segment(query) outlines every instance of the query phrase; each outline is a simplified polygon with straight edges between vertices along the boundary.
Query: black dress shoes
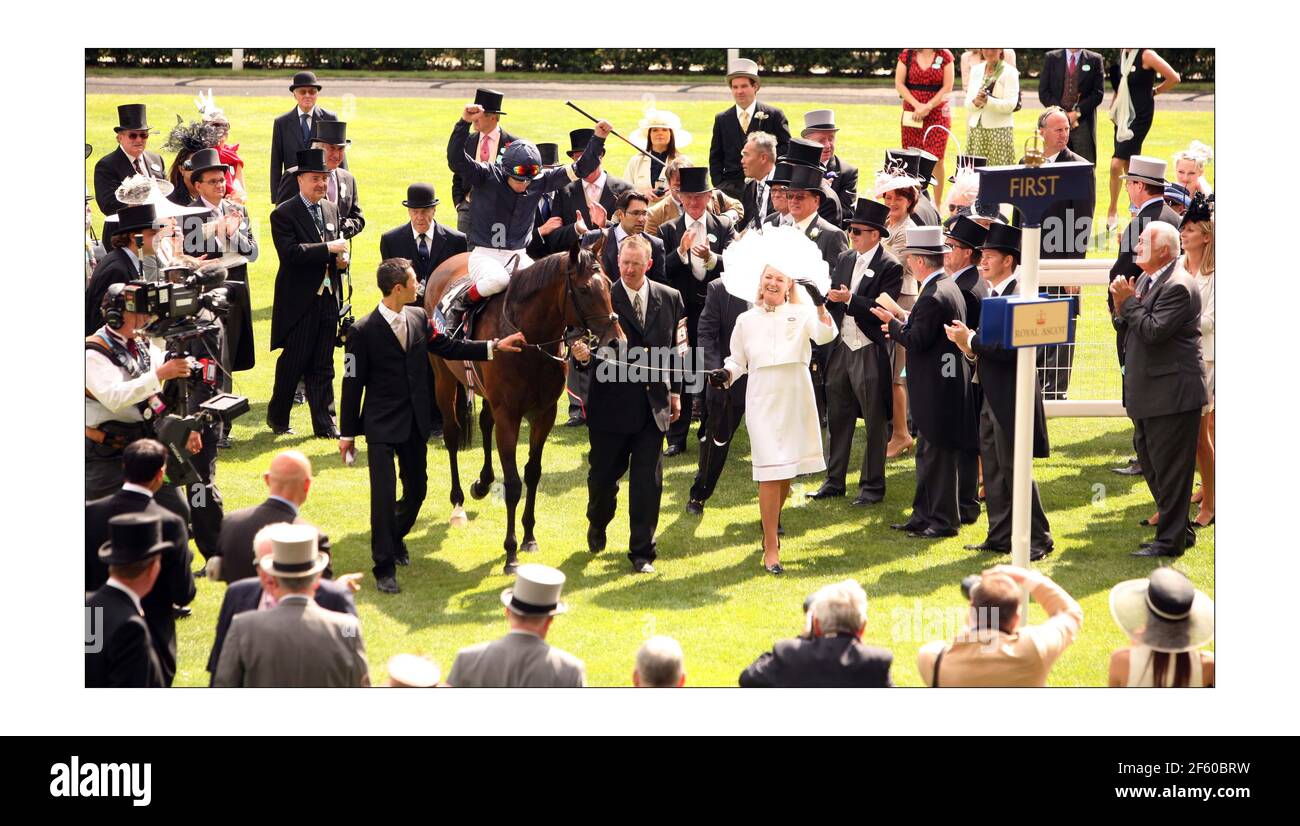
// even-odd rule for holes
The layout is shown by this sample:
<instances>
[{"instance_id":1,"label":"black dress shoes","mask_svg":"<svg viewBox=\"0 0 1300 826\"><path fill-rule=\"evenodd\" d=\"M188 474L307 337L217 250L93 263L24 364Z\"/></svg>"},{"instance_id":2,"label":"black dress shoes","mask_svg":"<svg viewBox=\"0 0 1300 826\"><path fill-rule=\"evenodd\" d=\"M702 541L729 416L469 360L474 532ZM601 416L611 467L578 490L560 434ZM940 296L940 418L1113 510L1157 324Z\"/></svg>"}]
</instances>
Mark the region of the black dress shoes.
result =
<instances>
[{"instance_id":1,"label":"black dress shoes","mask_svg":"<svg viewBox=\"0 0 1300 826\"><path fill-rule=\"evenodd\" d=\"M843 497L846 493L844 489L835 487L827 483L823 483L818 490L812 493L806 494L807 498L817 500L826 499L836 497Z\"/></svg>"},{"instance_id":2,"label":"black dress shoes","mask_svg":"<svg viewBox=\"0 0 1300 826\"><path fill-rule=\"evenodd\" d=\"M967 550L984 551L996 553L1011 553L1010 547L1004 547L992 544L986 541L976 544L969 544L962 546Z\"/></svg>"},{"instance_id":3,"label":"black dress shoes","mask_svg":"<svg viewBox=\"0 0 1300 826\"><path fill-rule=\"evenodd\" d=\"M1139 462L1135 460L1125 467L1111 468L1112 472L1120 475L1131 476L1142 474L1142 468Z\"/></svg>"},{"instance_id":4,"label":"black dress shoes","mask_svg":"<svg viewBox=\"0 0 1300 826\"><path fill-rule=\"evenodd\" d=\"M189 617L192 615L192 609L187 606L183 606L173 605L172 610L174 619L181 619Z\"/></svg>"},{"instance_id":5,"label":"black dress shoes","mask_svg":"<svg viewBox=\"0 0 1300 826\"><path fill-rule=\"evenodd\" d=\"M1144 546L1133 552L1129 555L1136 557L1179 557L1183 555L1182 551L1175 552L1172 548L1154 543L1144 543Z\"/></svg>"},{"instance_id":6,"label":"black dress shoes","mask_svg":"<svg viewBox=\"0 0 1300 826\"><path fill-rule=\"evenodd\" d=\"M673 457L685 453L685 444L671 444L663 452L663 457Z\"/></svg>"},{"instance_id":7,"label":"black dress shoes","mask_svg":"<svg viewBox=\"0 0 1300 826\"><path fill-rule=\"evenodd\" d=\"M650 560L644 559L632 559L632 569L634 573L650 574L656 572Z\"/></svg>"},{"instance_id":8,"label":"black dress shoes","mask_svg":"<svg viewBox=\"0 0 1300 826\"><path fill-rule=\"evenodd\" d=\"M305 396L305 392L300 390L295 392L293 403L297 405L305 404L306 401Z\"/></svg>"},{"instance_id":9,"label":"black dress shoes","mask_svg":"<svg viewBox=\"0 0 1300 826\"><path fill-rule=\"evenodd\" d=\"M704 504L701 500L692 499L688 501L685 509L687 513L698 516L703 514L704 510Z\"/></svg>"},{"instance_id":10,"label":"black dress shoes","mask_svg":"<svg viewBox=\"0 0 1300 826\"><path fill-rule=\"evenodd\" d=\"M979 517L979 512L977 511L972 515L968 514L959 516L960 523L964 525L971 525L978 521Z\"/></svg>"},{"instance_id":11,"label":"black dress shoes","mask_svg":"<svg viewBox=\"0 0 1300 826\"><path fill-rule=\"evenodd\" d=\"M376 589L380 592L390 594L396 594L400 593L400 589L394 576L386 576L376 578Z\"/></svg>"},{"instance_id":12,"label":"black dress shoes","mask_svg":"<svg viewBox=\"0 0 1300 826\"><path fill-rule=\"evenodd\" d=\"M943 531L930 527L923 530L917 531L911 531L907 534L910 538L921 539L937 539L957 536L959 532L957 530Z\"/></svg>"},{"instance_id":13,"label":"black dress shoes","mask_svg":"<svg viewBox=\"0 0 1300 826\"><path fill-rule=\"evenodd\" d=\"M925 525L909 522L899 523L889 525L890 529L906 532L917 532L925 530Z\"/></svg>"},{"instance_id":14,"label":"black dress shoes","mask_svg":"<svg viewBox=\"0 0 1300 826\"><path fill-rule=\"evenodd\" d=\"M295 431L288 425L280 426L276 425L268 419L266 424L273 434L278 435L294 435Z\"/></svg>"},{"instance_id":15,"label":"black dress shoes","mask_svg":"<svg viewBox=\"0 0 1300 826\"><path fill-rule=\"evenodd\" d=\"M232 442L228 434L224 434L216 441L216 447L219 449L228 449L232 447Z\"/></svg>"},{"instance_id":16,"label":"black dress shoes","mask_svg":"<svg viewBox=\"0 0 1300 826\"><path fill-rule=\"evenodd\" d=\"M1031 548L1030 553L1030 561L1040 561L1053 552L1055 546L1050 546L1043 548Z\"/></svg>"},{"instance_id":17,"label":"black dress shoes","mask_svg":"<svg viewBox=\"0 0 1300 826\"><path fill-rule=\"evenodd\" d=\"M878 504L883 501L883 496L860 493L850 504L857 507L868 506Z\"/></svg>"},{"instance_id":18,"label":"black dress shoes","mask_svg":"<svg viewBox=\"0 0 1300 826\"><path fill-rule=\"evenodd\" d=\"M328 431L322 432L314 432L314 437L316 438L332 440L337 440L340 438L340 434L336 428L332 427Z\"/></svg>"},{"instance_id":19,"label":"black dress shoes","mask_svg":"<svg viewBox=\"0 0 1300 826\"><path fill-rule=\"evenodd\" d=\"M395 553L395 564L401 566L410 566L410 558L408 550L403 542L399 541L397 549Z\"/></svg>"},{"instance_id":20,"label":"black dress shoes","mask_svg":"<svg viewBox=\"0 0 1300 826\"><path fill-rule=\"evenodd\" d=\"M598 529L593 526L589 526L587 534L588 552L595 554L605 549L606 545L606 537L604 529Z\"/></svg>"},{"instance_id":21,"label":"black dress shoes","mask_svg":"<svg viewBox=\"0 0 1300 826\"><path fill-rule=\"evenodd\" d=\"M569 417L565 423L565 427L578 427L586 425L586 419L579 415L574 415Z\"/></svg>"}]
</instances>

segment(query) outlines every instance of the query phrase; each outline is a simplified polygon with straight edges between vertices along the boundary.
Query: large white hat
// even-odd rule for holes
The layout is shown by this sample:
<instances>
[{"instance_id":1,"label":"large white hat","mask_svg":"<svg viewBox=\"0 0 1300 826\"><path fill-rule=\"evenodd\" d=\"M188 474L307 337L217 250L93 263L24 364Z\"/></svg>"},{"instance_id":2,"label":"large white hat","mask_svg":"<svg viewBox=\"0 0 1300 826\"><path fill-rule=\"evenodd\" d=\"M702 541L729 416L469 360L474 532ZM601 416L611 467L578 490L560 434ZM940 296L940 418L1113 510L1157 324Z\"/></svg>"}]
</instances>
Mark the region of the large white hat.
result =
<instances>
[{"instance_id":1,"label":"large white hat","mask_svg":"<svg viewBox=\"0 0 1300 826\"><path fill-rule=\"evenodd\" d=\"M828 266L816 244L801 230L792 226L780 226L746 232L744 236L730 245L723 253L724 269L722 277L725 287L730 294L752 303L758 294L762 275L769 266L793 279L809 279L824 296L829 291L831 283ZM811 305L811 299L800 285L804 303Z\"/></svg>"},{"instance_id":2,"label":"large white hat","mask_svg":"<svg viewBox=\"0 0 1300 826\"><path fill-rule=\"evenodd\" d=\"M209 210L205 207L188 207L178 205L167 198L173 191L173 185L169 182L160 180L151 176L138 174L127 177L114 193L116 199L128 206L151 204L155 206L155 215L159 220L176 217L207 214ZM117 221L117 214L105 218L105 224L109 225Z\"/></svg>"},{"instance_id":3,"label":"large white hat","mask_svg":"<svg viewBox=\"0 0 1300 826\"><path fill-rule=\"evenodd\" d=\"M905 166L895 164L887 166L875 174L874 196L878 198L886 192L904 188L914 188L919 190L922 186L922 180L907 174Z\"/></svg>"},{"instance_id":4,"label":"large white hat","mask_svg":"<svg viewBox=\"0 0 1300 826\"><path fill-rule=\"evenodd\" d=\"M501 601L512 612L520 615L531 616L557 615L567 611L567 604L559 600L566 577L563 572L549 566L537 564L524 564L517 569L515 587L502 591Z\"/></svg>"},{"instance_id":5,"label":"large white hat","mask_svg":"<svg viewBox=\"0 0 1300 826\"><path fill-rule=\"evenodd\" d=\"M672 130L676 148L681 149L690 144L693 139L692 134L682 128L680 118L675 114L667 110L654 109L647 111L645 117L640 120L638 128L629 135L629 141L640 148L648 145L649 130L653 128L666 128Z\"/></svg>"},{"instance_id":6,"label":"large white hat","mask_svg":"<svg viewBox=\"0 0 1300 826\"><path fill-rule=\"evenodd\" d=\"M1127 180L1136 180L1153 184L1164 185L1168 182L1165 179L1167 164L1165 160L1149 156L1134 155L1130 159L1127 174L1120 177Z\"/></svg>"},{"instance_id":7,"label":"large white hat","mask_svg":"<svg viewBox=\"0 0 1300 826\"><path fill-rule=\"evenodd\" d=\"M307 524L279 523L268 527L268 534L272 544L272 552L260 560L259 565L266 574L284 578L303 578L315 575L324 570L329 564L329 554L320 552L317 544L318 532L315 527Z\"/></svg>"}]
</instances>

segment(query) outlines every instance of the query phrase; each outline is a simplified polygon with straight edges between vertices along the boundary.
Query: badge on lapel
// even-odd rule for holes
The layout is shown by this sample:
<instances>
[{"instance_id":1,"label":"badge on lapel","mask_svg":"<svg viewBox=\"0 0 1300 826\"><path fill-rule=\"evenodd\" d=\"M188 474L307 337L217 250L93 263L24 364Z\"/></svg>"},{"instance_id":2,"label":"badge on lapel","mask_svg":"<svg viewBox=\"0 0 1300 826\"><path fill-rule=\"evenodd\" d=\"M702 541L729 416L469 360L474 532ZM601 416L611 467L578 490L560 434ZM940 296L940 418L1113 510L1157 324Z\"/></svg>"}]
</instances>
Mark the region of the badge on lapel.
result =
<instances>
[{"instance_id":1,"label":"badge on lapel","mask_svg":"<svg viewBox=\"0 0 1300 826\"><path fill-rule=\"evenodd\" d=\"M161 166L155 163L151 163L150 165L153 170L157 172L162 172Z\"/></svg>"},{"instance_id":2,"label":"badge on lapel","mask_svg":"<svg viewBox=\"0 0 1300 826\"><path fill-rule=\"evenodd\" d=\"M326 228L328 232L333 232L337 229L333 223L326 223Z\"/></svg>"},{"instance_id":3,"label":"badge on lapel","mask_svg":"<svg viewBox=\"0 0 1300 826\"><path fill-rule=\"evenodd\" d=\"M714 244L718 241L717 237L713 234L707 234L706 236L707 240L710 244Z\"/></svg>"},{"instance_id":4,"label":"badge on lapel","mask_svg":"<svg viewBox=\"0 0 1300 826\"><path fill-rule=\"evenodd\" d=\"M688 347L687 332L687 318L681 318L678 322L675 337L677 353L679 357L686 358Z\"/></svg>"},{"instance_id":5,"label":"badge on lapel","mask_svg":"<svg viewBox=\"0 0 1300 826\"><path fill-rule=\"evenodd\" d=\"M341 199L347 196L346 185L340 182L339 187L339 198Z\"/></svg>"},{"instance_id":6,"label":"badge on lapel","mask_svg":"<svg viewBox=\"0 0 1300 826\"><path fill-rule=\"evenodd\" d=\"M870 267L864 270L862 275L864 279L868 279L873 278L874 272Z\"/></svg>"},{"instance_id":7,"label":"badge on lapel","mask_svg":"<svg viewBox=\"0 0 1300 826\"><path fill-rule=\"evenodd\" d=\"M1087 63L1084 63L1081 68L1081 70L1087 72L1087 71L1091 71L1091 65Z\"/></svg>"}]
</instances>

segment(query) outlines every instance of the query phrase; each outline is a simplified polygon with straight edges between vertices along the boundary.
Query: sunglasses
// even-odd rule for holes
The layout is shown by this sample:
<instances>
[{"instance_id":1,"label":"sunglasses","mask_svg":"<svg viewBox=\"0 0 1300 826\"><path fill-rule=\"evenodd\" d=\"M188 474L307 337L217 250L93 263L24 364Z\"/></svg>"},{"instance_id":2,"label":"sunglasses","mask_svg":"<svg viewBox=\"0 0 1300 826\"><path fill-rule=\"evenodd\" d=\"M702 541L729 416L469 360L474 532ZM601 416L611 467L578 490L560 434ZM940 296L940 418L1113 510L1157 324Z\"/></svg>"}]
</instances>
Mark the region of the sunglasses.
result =
<instances>
[{"instance_id":1,"label":"sunglasses","mask_svg":"<svg viewBox=\"0 0 1300 826\"><path fill-rule=\"evenodd\" d=\"M123 134L130 139L147 139L150 135L150 133L146 131L125 131Z\"/></svg>"},{"instance_id":2,"label":"sunglasses","mask_svg":"<svg viewBox=\"0 0 1300 826\"><path fill-rule=\"evenodd\" d=\"M509 174L515 177L526 178L534 178L542 168L538 165L518 165L508 168Z\"/></svg>"},{"instance_id":3,"label":"sunglasses","mask_svg":"<svg viewBox=\"0 0 1300 826\"><path fill-rule=\"evenodd\" d=\"M871 230L866 229L858 227L850 227L849 232L851 235L856 236L864 234Z\"/></svg>"},{"instance_id":4,"label":"sunglasses","mask_svg":"<svg viewBox=\"0 0 1300 826\"><path fill-rule=\"evenodd\" d=\"M785 196L788 201L793 201L798 202L810 199L812 196L805 192L788 191Z\"/></svg>"}]
</instances>

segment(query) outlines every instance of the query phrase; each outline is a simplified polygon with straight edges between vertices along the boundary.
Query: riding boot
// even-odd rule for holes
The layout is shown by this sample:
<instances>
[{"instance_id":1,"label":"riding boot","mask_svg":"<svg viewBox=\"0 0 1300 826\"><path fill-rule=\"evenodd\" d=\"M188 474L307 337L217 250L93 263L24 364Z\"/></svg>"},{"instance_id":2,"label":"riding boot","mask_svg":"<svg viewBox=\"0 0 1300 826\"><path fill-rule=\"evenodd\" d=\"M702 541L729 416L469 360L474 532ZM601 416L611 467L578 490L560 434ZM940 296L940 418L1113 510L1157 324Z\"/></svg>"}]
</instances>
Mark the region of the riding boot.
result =
<instances>
[{"instance_id":1,"label":"riding boot","mask_svg":"<svg viewBox=\"0 0 1300 826\"><path fill-rule=\"evenodd\" d=\"M478 293L477 285L472 285L467 289L461 292L454 297L447 309L446 320L448 335L454 338L462 339L466 337L463 328L463 322L471 306L481 301L483 297Z\"/></svg>"}]
</instances>

